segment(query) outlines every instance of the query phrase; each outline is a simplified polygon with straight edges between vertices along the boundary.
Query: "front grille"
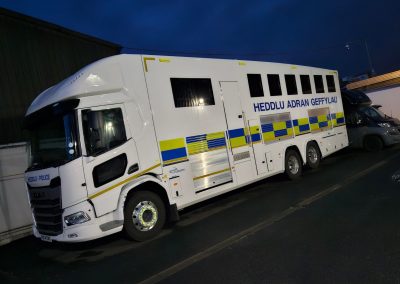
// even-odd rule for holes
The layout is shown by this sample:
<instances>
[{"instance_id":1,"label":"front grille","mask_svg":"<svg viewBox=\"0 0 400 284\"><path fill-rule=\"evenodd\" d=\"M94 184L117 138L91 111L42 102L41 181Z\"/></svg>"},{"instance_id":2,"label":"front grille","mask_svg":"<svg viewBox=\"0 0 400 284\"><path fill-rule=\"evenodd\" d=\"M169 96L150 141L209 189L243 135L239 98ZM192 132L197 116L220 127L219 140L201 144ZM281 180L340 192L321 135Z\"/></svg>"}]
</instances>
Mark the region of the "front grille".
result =
<instances>
[{"instance_id":1,"label":"front grille","mask_svg":"<svg viewBox=\"0 0 400 284\"><path fill-rule=\"evenodd\" d=\"M46 187L29 187L29 194L31 206L36 225L36 227L40 234L55 236L60 234L63 232L62 213L61 194L61 190L60 179L56 178L51 182L50 186Z\"/></svg>"}]
</instances>

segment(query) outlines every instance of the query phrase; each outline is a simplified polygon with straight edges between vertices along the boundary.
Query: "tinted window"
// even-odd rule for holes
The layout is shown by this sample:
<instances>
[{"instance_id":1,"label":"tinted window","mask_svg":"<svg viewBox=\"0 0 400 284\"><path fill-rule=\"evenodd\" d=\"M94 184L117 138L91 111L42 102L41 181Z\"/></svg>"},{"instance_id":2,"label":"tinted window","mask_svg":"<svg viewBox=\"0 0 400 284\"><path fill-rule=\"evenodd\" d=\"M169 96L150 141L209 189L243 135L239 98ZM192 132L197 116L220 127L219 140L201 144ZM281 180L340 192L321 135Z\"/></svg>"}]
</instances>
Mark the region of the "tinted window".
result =
<instances>
[{"instance_id":1,"label":"tinted window","mask_svg":"<svg viewBox=\"0 0 400 284\"><path fill-rule=\"evenodd\" d=\"M93 170L93 179L95 187L98 187L116 179L124 175L127 165L127 158L126 154L122 154L109 160L101 164L96 166Z\"/></svg>"},{"instance_id":2,"label":"tinted window","mask_svg":"<svg viewBox=\"0 0 400 284\"><path fill-rule=\"evenodd\" d=\"M318 93L324 93L323 79L322 75L314 75L314 81L317 94Z\"/></svg>"},{"instance_id":3,"label":"tinted window","mask_svg":"<svg viewBox=\"0 0 400 284\"><path fill-rule=\"evenodd\" d=\"M332 75L327 75L326 77L328 89L328 92L336 92L336 89L334 80L334 76Z\"/></svg>"},{"instance_id":4,"label":"tinted window","mask_svg":"<svg viewBox=\"0 0 400 284\"><path fill-rule=\"evenodd\" d=\"M277 74L268 74L267 76L270 93L271 96L281 96L282 94L280 82L279 75Z\"/></svg>"},{"instance_id":5,"label":"tinted window","mask_svg":"<svg viewBox=\"0 0 400 284\"><path fill-rule=\"evenodd\" d=\"M296 82L295 75L285 75L285 79L287 91L288 95L297 95L298 93L297 86Z\"/></svg>"},{"instance_id":6,"label":"tinted window","mask_svg":"<svg viewBox=\"0 0 400 284\"><path fill-rule=\"evenodd\" d=\"M212 88L211 79L193 78L170 78L174 100L175 108L184 107L204 106L211 105L215 105L214 97Z\"/></svg>"},{"instance_id":7,"label":"tinted window","mask_svg":"<svg viewBox=\"0 0 400 284\"><path fill-rule=\"evenodd\" d=\"M300 75L300 79L301 83L302 91L303 94L311 94L312 92L310 79L309 75Z\"/></svg>"},{"instance_id":8,"label":"tinted window","mask_svg":"<svg viewBox=\"0 0 400 284\"><path fill-rule=\"evenodd\" d=\"M260 74L247 74L248 81L250 93L251 98L252 97L262 97L264 96L262 83L261 76Z\"/></svg>"},{"instance_id":9,"label":"tinted window","mask_svg":"<svg viewBox=\"0 0 400 284\"><path fill-rule=\"evenodd\" d=\"M100 111L84 110L82 113L82 121L87 155L91 156L94 155L98 155L118 146L122 144L127 140L125 130L122 112L121 108L112 108L114 109L98 110Z\"/></svg>"}]
</instances>

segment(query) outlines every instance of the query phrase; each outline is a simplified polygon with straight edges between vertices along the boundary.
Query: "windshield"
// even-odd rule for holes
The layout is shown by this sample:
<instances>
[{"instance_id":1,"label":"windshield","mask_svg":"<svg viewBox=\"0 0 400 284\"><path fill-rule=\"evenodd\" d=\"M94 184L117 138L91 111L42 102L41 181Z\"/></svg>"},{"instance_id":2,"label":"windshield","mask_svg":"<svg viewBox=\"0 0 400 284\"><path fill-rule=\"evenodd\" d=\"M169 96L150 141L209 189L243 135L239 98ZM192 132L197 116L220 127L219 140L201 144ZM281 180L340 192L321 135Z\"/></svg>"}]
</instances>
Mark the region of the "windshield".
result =
<instances>
[{"instance_id":1,"label":"windshield","mask_svg":"<svg viewBox=\"0 0 400 284\"><path fill-rule=\"evenodd\" d=\"M371 107L363 107L359 109L361 110L360 111L368 117L373 119L376 120L381 120L385 118L385 114L384 114L380 111L375 108Z\"/></svg>"},{"instance_id":2,"label":"windshield","mask_svg":"<svg viewBox=\"0 0 400 284\"><path fill-rule=\"evenodd\" d=\"M31 162L28 170L35 170L48 167L54 167L59 166L80 156L80 152L77 137L75 110L56 112L52 112L47 109L45 110L40 110L36 113L27 117L25 123L29 132L31 147Z\"/></svg>"}]
</instances>

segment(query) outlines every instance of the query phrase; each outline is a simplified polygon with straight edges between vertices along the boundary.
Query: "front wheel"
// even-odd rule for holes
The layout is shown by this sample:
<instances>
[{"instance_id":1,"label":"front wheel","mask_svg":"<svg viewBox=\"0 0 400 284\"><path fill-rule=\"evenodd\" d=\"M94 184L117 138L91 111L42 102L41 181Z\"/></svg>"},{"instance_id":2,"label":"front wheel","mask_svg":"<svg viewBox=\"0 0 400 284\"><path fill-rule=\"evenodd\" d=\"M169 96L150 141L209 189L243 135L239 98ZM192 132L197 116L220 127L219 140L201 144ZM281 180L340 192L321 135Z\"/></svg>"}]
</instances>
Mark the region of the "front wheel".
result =
<instances>
[{"instance_id":1,"label":"front wheel","mask_svg":"<svg viewBox=\"0 0 400 284\"><path fill-rule=\"evenodd\" d=\"M302 170L302 161L297 151L292 150L288 150L286 153L285 160L285 172L289 179L293 180L297 179L301 176Z\"/></svg>"},{"instance_id":2,"label":"front wheel","mask_svg":"<svg viewBox=\"0 0 400 284\"><path fill-rule=\"evenodd\" d=\"M166 215L164 203L158 195L149 191L137 191L127 201L124 210L124 228L127 235L130 239L137 241L144 241L155 237L162 229L166 220Z\"/></svg>"},{"instance_id":3,"label":"front wheel","mask_svg":"<svg viewBox=\"0 0 400 284\"><path fill-rule=\"evenodd\" d=\"M381 138L378 136L367 136L364 140L364 149L368 151L369 152L375 152L380 151L382 150L384 145Z\"/></svg>"}]
</instances>

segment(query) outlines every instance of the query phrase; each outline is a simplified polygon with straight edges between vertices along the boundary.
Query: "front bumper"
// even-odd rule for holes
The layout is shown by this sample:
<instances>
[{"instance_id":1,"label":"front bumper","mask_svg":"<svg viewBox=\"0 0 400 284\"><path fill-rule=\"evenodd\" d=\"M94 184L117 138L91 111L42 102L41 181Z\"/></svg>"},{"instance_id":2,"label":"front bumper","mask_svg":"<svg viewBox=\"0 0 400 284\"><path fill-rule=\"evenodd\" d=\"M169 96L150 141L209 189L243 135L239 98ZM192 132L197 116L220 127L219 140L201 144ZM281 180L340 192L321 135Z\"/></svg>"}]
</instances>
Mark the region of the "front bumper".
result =
<instances>
[{"instance_id":1,"label":"front bumper","mask_svg":"<svg viewBox=\"0 0 400 284\"><path fill-rule=\"evenodd\" d=\"M387 130L383 136L384 142L386 146L392 145L395 144L400 143L400 131L396 128L392 128L388 130Z\"/></svg>"},{"instance_id":2,"label":"front bumper","mask_svg":"<svg viewBox=\"0 0 400 284\"><path fill-rule=\"evenodd\" d=\"M40 238L44 241L53 242L51 241L66 242L80 242L92 240L112 234L121 231L123 227L123 222L116 214L112 213L96 218L94 213L94 209L88 201L85 201L65 209L63 213L63 232L56 236L51 236L40 234L35 225L33 225L33 233L35 237ZM89 215L91 219L90 221L80 224L69 226L66 225L64 221L64 217L80 211L83 211Z\"/></svg>"}]
</instances>

